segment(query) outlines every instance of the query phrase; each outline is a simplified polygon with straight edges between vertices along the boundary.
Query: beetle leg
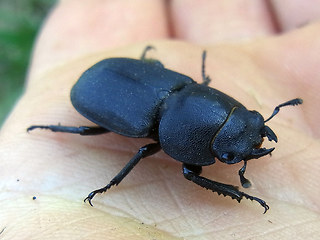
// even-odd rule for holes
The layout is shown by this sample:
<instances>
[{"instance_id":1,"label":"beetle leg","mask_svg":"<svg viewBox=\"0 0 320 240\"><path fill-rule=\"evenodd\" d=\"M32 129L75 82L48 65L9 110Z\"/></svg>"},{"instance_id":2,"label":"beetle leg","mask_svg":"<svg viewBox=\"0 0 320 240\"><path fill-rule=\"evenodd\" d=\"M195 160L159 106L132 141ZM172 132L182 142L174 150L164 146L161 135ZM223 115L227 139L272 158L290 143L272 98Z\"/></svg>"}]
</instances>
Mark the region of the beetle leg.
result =
<instances>
[{"instance_id":1,"label":"beetle leg","mask_svg":"<svg viewBox=\"0 0 320 240\"><path fill-rule=\"evenodd\" d=\"M202 85L208 86L211 81L211 79L207 74L206 76L205 69L205 62L206 56L206 52L204 49L202 56L202 78L203 80Z\"/></svg>"},{"instance_id":2,"label":"beetle leg","mask_svg":"<svg viewBox=\"0 0 320 240\"><path fill-rule=\"evenodd\" d=\"M75 127L66 126L56 125L46 125L48 126L42 125L32 125L34 126L30 126L27 130L27 132L31 131L35 129L48 129L54 132L61 132L77 134L84 135L95 135L102 134L110 132L110 131L104 128L100 127L89 127L85 126Z\"/></svg>"},{"instance_id":3,"label":"beetle leg","mask_svg":"<svg viewBox=\"0 0 320 240\"><path fill-rule=\"evenodd\" d=\"M195 183L204 188L212 190L213 192L217 192L219 195L222 194L225 196L229 196L233 199L236 199L239 203L245 196L245 198L256 201L265 209L264 213L266 213L269 208L269 207L264 200L258 198L247 194L238 190L238 187L231 185L225 184L218 182L202 177L197 174L202 171L198 169L200 168L200 166L196 166L183 164L183 173L185 178Z\"/></svg>"},{"instance_id":4,"label":"beetle leg","mask_svg":"<svg viewBox=\"0 0 320 240\"><path fill-rule=\"evenodd\" d=\"M246 171L247 161L244 161L244 165L243 166L239 171L238 174L239 172L240 179L242 186L242 187L247 188L249 188L251 185L250 181L246 178L244 177L245 169Z\"/></svg>"},{"instance_id":5,"label":"beetle leg","mask_svg":"<svg viewBox=\"0 0 320 240\"><path fill-rule=\"evenodd\" d=\"M141 159L149 156L154 154L160 150L161 150L160 144L158 143L152 143L140 148L138 152L125 166L105 187L92 191L84 200L84 202L88 201L91 206L93 206L91 202L91 201L96 194L105 192L114 185L118 185L127 175L135 166Z\"/></svg>"},{"instance_id":6,"label":"beetle leg","mask_svg":"<svg viewBox=\"0 0 320 240\"><path fill-rule=\"evenodd\" d=\"M143 60L147 60L146 57L146 53L151 50L156 48L150 45L147 45L143 51L141 56L140 59L140 60L145 61Z\"/></svg>"},{"instance_id":7,"label":"beetle leg","mask_svg":"<svg viewBox=\"0 0 320 240\"><path fill-rule=\"evenodd\" d=\"M159 67L164 68L164 65L158 60L150 58L146 58L146 53L150 50L155 49L155 47L149 45L147 46L146 46L140 58L140 60L145 62L157 65Z\"/></svg>"}]
</instances>

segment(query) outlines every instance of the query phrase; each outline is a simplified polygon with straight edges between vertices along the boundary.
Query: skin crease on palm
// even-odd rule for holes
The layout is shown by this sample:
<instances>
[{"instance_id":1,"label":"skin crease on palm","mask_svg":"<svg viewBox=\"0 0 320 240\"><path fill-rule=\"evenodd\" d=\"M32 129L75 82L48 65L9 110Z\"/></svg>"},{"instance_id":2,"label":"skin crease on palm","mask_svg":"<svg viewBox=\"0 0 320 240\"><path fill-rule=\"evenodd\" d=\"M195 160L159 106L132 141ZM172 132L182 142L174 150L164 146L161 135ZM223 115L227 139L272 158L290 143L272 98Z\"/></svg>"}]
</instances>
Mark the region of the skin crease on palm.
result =
<instances>
[{"instance_id":1,"label":"skin crease on palm","mask_svg":"<svg viewBox=\"0 0 320 240\"><path fill-rule=\"evenodd\" d=\"M2 204L0 211L0 230L2 239L179 239L314 239L320 236L319 198L320 156L319 102L320 76L319 72L320 56L320 10L320 2L295 1L229 0L224 1L194 0L166 1L105 1L101 0L87 1L64 0L59 2L46 21L36 42L26 85L26 90L1 129L0 142L0 193ZM141 161L119 186L111 188L106 194L96 196L93 201L94 208L82 202L89 192L108 183L121 169L139 148L150 141L143 139L130 139L112 133L98 136L82 136L37 130L26 134L26 128L34 124L59 124L73 126L93 126L72 107L69 97L70 89L83 71L101 59L112 57L138 58L145 46L151 44L157 49L147 53L150 57L159 59L166 67L185 74L201 82L201 52L207 50L206 70L212 79L210 86L225 92L241 102L249 109L258 110L266 119L277 104L300 96L304 101L302 106L282 108L279 114L268 123L280 139L277 144L265 141L264 147L276 146L272 156L249 161L246 175L254 185L250 188L241 190L265 200L271 206L266 215L259 204L245 199L240 203L208 191L186 180L181 173L181 163L175 161L162 152ZM203 168L203 175L211 179L240 186L238 171L242 164L228 165L218 162L214 165Z\"/></svg>"}]
</instances>

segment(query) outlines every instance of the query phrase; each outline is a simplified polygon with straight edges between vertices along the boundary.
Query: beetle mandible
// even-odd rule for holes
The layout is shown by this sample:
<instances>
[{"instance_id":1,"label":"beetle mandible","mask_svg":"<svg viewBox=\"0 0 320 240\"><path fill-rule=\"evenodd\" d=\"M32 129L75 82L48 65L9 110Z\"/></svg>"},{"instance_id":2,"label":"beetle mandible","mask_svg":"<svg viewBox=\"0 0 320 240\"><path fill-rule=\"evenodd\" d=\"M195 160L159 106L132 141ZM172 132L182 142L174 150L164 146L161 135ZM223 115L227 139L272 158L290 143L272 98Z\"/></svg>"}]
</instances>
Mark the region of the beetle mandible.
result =
<instances>
[{"instance_id":1,"label":"beetle mandible","mask_svg":"<svg viewBox=\"0 0 320 240\"><path fill-rule=\"evenodd\" d=\"M208 86L211 79L205 72L205 66L206 50L202 55L202 84L197 83L189 77L165 68L161 61L146 58L146 53L154 47L147 46L139 60L126 58L111 58L100 61L84 72L71 90L71 102L78 112L98 126L94 127L81 126L77 127L54 125L35 125L28 127L27 132L37 128L48 129L54 132L64 132L85 135L93 135L111 132L134 138L149 138L155 141L142 147L125 166L105 187L92 191L84 201L88 201L92 207L91 201L96 194L105 192L112 186L120 183L141 159L154 154L161 149L167 154L176 160L182 162L182 171L185 178L203 187L232 198L239 202L244 198L256 201L264 208L264 213L270 208L264 200L239 191L235 186L214 181L200 176L203 166L214 164L216 159L227 164L234 164L244 160L244 165L239 171L240 180L243 187L250 187L250 181L244 177L248 159L256 159L271 153L274 149L261 148L264 137L277 142L277 135L265 123L275 116L281 107L302 104L302 99L298 98L288 101L277 106L271 116L266 121L259 112L247 110L243 105L231 97L215 89Z\"/></svg>"}]
</instances>

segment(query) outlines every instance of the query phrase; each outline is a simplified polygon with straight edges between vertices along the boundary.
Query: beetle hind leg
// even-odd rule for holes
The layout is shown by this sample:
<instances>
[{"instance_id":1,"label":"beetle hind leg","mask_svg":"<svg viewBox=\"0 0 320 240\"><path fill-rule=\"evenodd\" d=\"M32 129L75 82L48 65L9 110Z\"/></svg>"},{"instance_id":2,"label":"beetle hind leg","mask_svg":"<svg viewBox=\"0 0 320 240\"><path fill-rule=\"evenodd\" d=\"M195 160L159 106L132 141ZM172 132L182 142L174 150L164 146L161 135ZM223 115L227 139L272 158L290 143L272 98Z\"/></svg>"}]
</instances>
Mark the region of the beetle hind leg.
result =
<instances>
[{"instance_id":1,"label":"beetle hind leg","mask_svg":"<svg viewBox=\"0 0 320 240\"><path fill-rule=\"evenodd\" d=\"M147 45L143 51L141 56L140 59L140 60L145 61L143 60L148 60L146 57L147 52L156 48L150 45Z\"/></svg>"},{"instance_id":2,"label":"beetle hind leg","mask_svg":"<svg viewBox=\"0 0 320 240\"><path fill-rule=\"evenodd\" d=\"M247 194L238 190L238 187L231 185L218 182L199 176L201 172L201 166L197 166L185 164L183 164L183 172L184 176L187 180L191 181L204 188L212 190L213 192L217 192L219 195L222 194L225 196L229 196L233 199L236 199L239 203L243 198L244 197L253 201L257 201L265 210L264 213L266 213L269 208L269 207L265 201L256 197Z\"/></svg>"},{"instance_id":3,"label":"beetle hind leg","mask_svg":"<svg viewBox=\"0 0 320 240\"><path fill-rule=\"evenodd\" d=\"M208 86L211 81L211 77L210 79L209 75L206 75L205 68L206 52L207 51L203 51L202 58L202 78L203 80L202 85Z\"/></svg>"},{"instance_id":4,"label":"beetle hind leg","mask_svg":"<svg viewBox=\"0 0 320 240\"><path fill-rule=\"evenodd\" d=\"M150 45L146 46L140 58L141 61L148 63L153 64L161 68L164 68L164 65L158 60L151 58L146 58L146 56L147 52L153 49L155 49L155 47Z\"/></svg>"},{"instance_id":5,"label":"beetle hind leg","mask_svg":"<svg viewBox=\"0 0 320 240\"><path fill-rule=\"evenodd\" d=\"M160 150L161 150L160 144L158 143L152 143L140 148L138 152L125 166L105 187L92 191L84 200L84 202L88 201L91 206L93 206L91 202L91 201L96 194L105 192L114 185L118 185L127 175L135 166L141 159L149 156L154 154Z\"/></svg>"},{"instance_id":6,"label":"beetle hind leg","mask_svg":"<svg viewBox=\"0 0 320 240\"><path fill-rule=\"evenodd\" d=\"M27 132L31 131L35 129L45 129L50 130L53 132L61 132L77 134L84 135L95 135L102 134L110 132L110 131L104 128L100 127L89 127L85 126L75 127L70 126L52 125L34 125L27 128Z\"/></svg>"}]
</instances>

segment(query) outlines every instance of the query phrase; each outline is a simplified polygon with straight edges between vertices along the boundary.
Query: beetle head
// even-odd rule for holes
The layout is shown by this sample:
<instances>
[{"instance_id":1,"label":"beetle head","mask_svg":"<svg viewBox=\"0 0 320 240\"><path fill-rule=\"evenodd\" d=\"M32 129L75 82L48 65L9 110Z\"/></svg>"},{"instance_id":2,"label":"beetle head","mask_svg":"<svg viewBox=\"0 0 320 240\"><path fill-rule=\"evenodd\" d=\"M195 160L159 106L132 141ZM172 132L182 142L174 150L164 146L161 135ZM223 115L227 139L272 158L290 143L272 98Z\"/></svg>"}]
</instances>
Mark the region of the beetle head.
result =
<instances>
[{"instance_id":1,"label":"beetle head","mask_svg":"<svg viewBox=\"0 0 320 240\"><path fill-rule=\"evenodd\" d=\"M213 139L212 144L212 149L215 156L221 161L228 164L232 164L237 163L243 160L248 160L254 158L259 158L272 152L274 148L269 149L261 148L260 147L263 141L263 137L267 135L271 136L270 139L275 137L275 135L270 128L264 126L264 120L260 113L256 111L249 111L244 108L234 108L231 112L226 120Z\"/></svg>"},{"instance_id":2,"label":"beetle head","mask_svg":"<svg viewBox=\"0 0 320 240\"><path fill-rule=\"evenodd\" d=\"M249 111L242 107L234 107L221 127L217 132L212 141L211 145L214 156L224 163L231 164L237 163L244 160L256 159L271 153L275 148L261 148L264 137L267 137L269 141L273 141L277 142L277 136L265 123L278 113L280 108L284 106L301 104L302 100L298 98L284 103L277 106L272 114L265 122L263 118L257 111Z\"/></svg>"}]
</instances>

